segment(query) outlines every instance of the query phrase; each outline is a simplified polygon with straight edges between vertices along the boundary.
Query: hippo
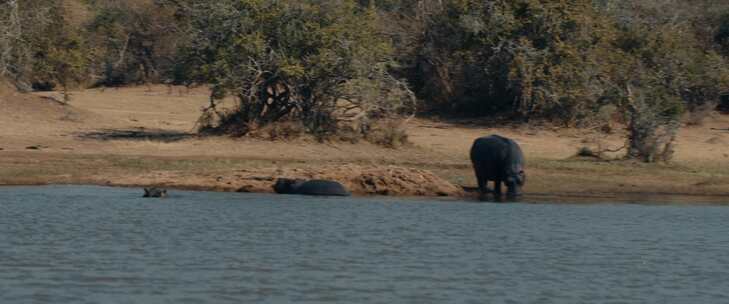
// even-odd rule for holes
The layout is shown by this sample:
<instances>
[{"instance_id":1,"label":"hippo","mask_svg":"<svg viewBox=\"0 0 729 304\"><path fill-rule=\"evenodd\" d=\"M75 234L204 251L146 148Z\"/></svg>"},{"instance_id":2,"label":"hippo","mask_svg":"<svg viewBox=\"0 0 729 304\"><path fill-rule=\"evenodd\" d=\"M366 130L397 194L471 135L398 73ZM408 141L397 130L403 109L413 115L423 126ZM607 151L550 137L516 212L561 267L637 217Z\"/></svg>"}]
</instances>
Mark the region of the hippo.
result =
<instances>
[{"instance_id":1,"label":"hippo","mask_svg":"<svg viewBox=\"0 0 729 304\"><path fill-rule=\"evenodd\" d=\"M521 194L521 187L526 183L526 176L524 170L525 163L522 151L516 142L508 138L497 135L482 137L475 140L470 151L470 156L476 176L480 193L480 200L486 200L486 195L489 191L487 185L488 181L494 181L494 188L493 192L494 196L497 200L501 198L501 183L504 182L508 190L507 195L508 198L515 198Z\"/></svg>"},{"instance_id":2,"label":"hippo","mask_svg":"<svg viewBox=\"0 0 729 304\"><path fill-rule=\"evenodd\" d=\"M165 189L156 188L152 187L154 188L144 188L144 193L143 197L147 198L151 197L154 198L158 198L167 197L167 190Z\"/></svg>"},{"instance_id":3,"label":"hippo","mask_svg":"<svg viewBox=\"0 0 729 304\"><path fill-rule=\"evenodd\" d=\"M296 194L305 195L328 196L350 196L351 194L343 185L335 181L323 180L308 180L283 178L279 178L273 187L275 192L281 194Z\"/></svg>"}]
</instances>

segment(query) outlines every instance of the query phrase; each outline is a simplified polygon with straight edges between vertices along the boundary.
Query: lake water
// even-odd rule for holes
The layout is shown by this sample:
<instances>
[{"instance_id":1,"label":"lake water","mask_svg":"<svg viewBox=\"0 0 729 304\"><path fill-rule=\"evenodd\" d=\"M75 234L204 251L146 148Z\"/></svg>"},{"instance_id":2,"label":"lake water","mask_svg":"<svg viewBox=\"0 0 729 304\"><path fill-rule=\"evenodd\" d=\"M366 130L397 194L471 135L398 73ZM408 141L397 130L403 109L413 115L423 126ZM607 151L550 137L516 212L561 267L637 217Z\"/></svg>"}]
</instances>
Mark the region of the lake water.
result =
<instances>
[{"instance_id":1,"label":"lake water","mask_svg":"<svg viewBox=\"0 0 729 304\"><path fill-rule=\"evenodd\" d=\"M385 198L321 198L251 194L172 191L168 199L141 199L141 189L64 186L44 187L0 187L0 303L474 303L729 303L729 207L713 206L580 205L467 203Z\"/></svg>"}]
</instances>

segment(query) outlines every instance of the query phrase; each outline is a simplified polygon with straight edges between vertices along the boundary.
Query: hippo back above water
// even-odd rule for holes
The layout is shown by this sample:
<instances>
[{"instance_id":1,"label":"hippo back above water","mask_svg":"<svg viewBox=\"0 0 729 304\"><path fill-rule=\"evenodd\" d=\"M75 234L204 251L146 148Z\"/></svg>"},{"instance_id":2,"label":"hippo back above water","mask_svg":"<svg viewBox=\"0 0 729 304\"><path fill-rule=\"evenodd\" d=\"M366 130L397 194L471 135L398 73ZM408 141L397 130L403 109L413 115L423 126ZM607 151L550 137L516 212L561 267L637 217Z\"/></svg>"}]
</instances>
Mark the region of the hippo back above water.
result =
<instances>
[{"instance_id":1,"label":"hippo back above water","mask_svg":"<svg viewBox=\"0 0 729 304\"><path fill-rule=\"evenodd\" d=\"M343 185L335 181L323 180L308 180L283 178L279 178L273 187L275 192L281 194L297 194L304 195L327 196L350 196L351 194Z\"/></svg>"},{"instance_id":2,"label":"hippo back above water","mask_svg":"<svg viewBox=\"0 0 729 304\"><path fill-rule=\"evenodd\" d=\"M482 201L485 197L485 193L489 192L487 185L488 181L494 181L494 188L493 193L496 198L501 197L501 182L505 183L507 189L507 196L514 197L521 195L521 187L525 184L526 178L524 170L525 161L522 151L516 142L508 138L497 135L493 135L485 137L477 138L474 142L470 151L470 156L477 179Z\"/></svg>"}]
</instances>

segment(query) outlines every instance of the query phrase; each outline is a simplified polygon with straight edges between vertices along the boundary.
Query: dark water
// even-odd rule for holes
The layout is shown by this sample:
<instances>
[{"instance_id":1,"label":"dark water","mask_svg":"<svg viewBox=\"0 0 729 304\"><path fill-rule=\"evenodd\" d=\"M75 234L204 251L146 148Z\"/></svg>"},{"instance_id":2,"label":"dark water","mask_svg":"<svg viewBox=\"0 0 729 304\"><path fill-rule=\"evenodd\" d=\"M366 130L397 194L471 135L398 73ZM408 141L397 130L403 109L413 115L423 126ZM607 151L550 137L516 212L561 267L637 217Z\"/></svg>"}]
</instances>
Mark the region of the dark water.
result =
<instances>
[{"instance_id":1,"label":"dark water","mask_svg":"<svg viewBox=\"0 0 729 304\"><path fill-rule=\"evenodd\" d=\"M367 303L729 303L729 207L694 206L481 204L384 199L330 199L249 194L176 192L166 200L140 199L141 190L85 187L0 188L0 303L285 303L290 302Z\"/></svg>"}]
</instances>

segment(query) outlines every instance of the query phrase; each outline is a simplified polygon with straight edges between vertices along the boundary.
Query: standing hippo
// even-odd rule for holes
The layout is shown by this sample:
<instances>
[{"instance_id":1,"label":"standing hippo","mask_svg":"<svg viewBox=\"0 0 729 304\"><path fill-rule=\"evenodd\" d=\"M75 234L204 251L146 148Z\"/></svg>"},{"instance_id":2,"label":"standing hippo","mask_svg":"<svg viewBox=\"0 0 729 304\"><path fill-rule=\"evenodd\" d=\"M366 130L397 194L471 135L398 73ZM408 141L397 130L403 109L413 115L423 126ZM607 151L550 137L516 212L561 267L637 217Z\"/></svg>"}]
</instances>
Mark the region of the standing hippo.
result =
<instances>
[{"instance_id":1,"label":"standing hippo","mask_svg":"<svg viewBox=\"0 0 729 304\"><path fill-rule=\"evenodd\" d=\"M335 181L321 180L311 180L307 181L300 179L279 178L273 187L275 192L281 194L296 194L307 195L330 196L351 196L350 192L341 184Z\"/></svg>"},{"instance_id":2,"label":"standing hippo","mask_svg":"<svg viewBox=\"0 0 729 304\"><path fill-rule=\"evenodd\" d=\"M498 135L485 136L475 140L470 151L470 156L475 172L480 192L480 199L485 201L486 195L489 191L487 185L489 180L494 181L494 188L493 192L496 199L501 198L501 183L504 182L508 190L507 196L511 198L521 195L521 187L525 184L526 178L524 167L525 164L523 154L518 144L512 140Z\"/></svg>"}]
</instances>

